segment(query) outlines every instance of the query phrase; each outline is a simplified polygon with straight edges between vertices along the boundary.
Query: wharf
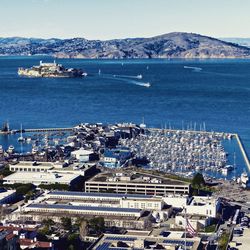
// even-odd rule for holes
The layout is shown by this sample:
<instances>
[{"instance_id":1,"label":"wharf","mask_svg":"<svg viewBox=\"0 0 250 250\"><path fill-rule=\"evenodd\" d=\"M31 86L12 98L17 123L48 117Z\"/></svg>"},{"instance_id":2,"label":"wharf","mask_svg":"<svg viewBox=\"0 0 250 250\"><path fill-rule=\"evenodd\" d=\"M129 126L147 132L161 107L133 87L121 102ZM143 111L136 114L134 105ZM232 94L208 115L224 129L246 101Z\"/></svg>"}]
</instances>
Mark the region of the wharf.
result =
<instances>
[{"instance_id":1,"label":"wharf","mask_svg":"<svg viewBox=\"0 0 250 250\"><path fill-rule=\"evenodd\" d=\"M22 131L28 133L33 132L51 132L56 131L54 132L63 131L73 131L74 128L73 127L71 128L44 128L30 129L26 129ZM19 130L18 132L20 132Z\"/></svg>"},{"instance_id":2,"label":"wharf","mask_svg":"<svg viewBox=\"0 0 250 250\"><path fill-rule=\"evenodd\" d=\"M235 134L235 137L239 146L241 152L243 156L245 162L247 166L249 171L250 171L250 164L249 159L244 146L239 135L237 134Z\"/></svg>"},{"instance_id":3,"label":"wharf","mask_svg":"<svg viewBox=\"0 0 250 250\"><path fill-rule=\"evenodd\" d=\"M73 131L74 129L73 127L70 127L66 128L38 128L24 129L23 128L22 133L28 133L45 132L58 132L62 131L60 132L69 131ZM14 134L19 133L22 131L20 130L11 130L9 131L0 131L0 134Z\"/></svg>"}]
</instances>

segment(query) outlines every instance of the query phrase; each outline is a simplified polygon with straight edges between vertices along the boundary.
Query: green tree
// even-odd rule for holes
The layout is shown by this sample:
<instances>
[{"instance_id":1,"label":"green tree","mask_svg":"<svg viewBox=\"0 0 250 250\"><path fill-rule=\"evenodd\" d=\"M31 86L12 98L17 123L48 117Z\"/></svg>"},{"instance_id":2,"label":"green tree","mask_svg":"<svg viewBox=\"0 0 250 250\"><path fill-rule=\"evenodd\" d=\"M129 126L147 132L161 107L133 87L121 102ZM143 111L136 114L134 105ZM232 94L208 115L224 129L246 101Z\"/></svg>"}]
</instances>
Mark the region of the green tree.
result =
<instances>
[{"instance_id":1,"label":"green tree","mask_svg":"<svg viewBox=\"0 0 250 250\"><path fill-rule=\"evenodd\" d=\"M105 230L105 225L104 218L100 217L95 217L97 218L93 218L89 220L89 227L94 233L98 235L104 232Z\"/></svg>"},{"instance_id":2,"label":"green tree","mask_svg":"<svg viewBox=\"0 0 250 250\"><path fill-rule=\"evenodd\" d=\"M22 184L16 187L16 193L22 195L24 195L30 192L35 188L33 184L29 183L30 184Z\"/></svg>"},{"instance_id":3,"label":"green tree","mask_svg":"<svg viewBox=\"0 0 250 250\"><path fill-rule=\"evenodd\" d=\"M50 219L44 219L42 222L43 225L47 227L51 230L51 227L56 224L55 223L53 220L49 218Z\"/></svg>"},{"instance_id":4,"label":"green tree","mask_svg":"<svg viewBox=\"0 0 250 250\"><path fill-rule=\"evenodd\" d=\"M72 228L72 223L71 218L67 217L62 217L61 219L61 223L64 229L67 230L71 230Z\"/></svg>"},{"instance_id":5,"label":"green tree","mask_svg":"<svg viewBox=\"0 0 250 250\"><path fill-rule=\"evenodd\" d=\"M196 173L192 180L192 187L197 188L199 188L205 186L205 181L203 175L200 173Z\"/></svg>"}]
</instances>

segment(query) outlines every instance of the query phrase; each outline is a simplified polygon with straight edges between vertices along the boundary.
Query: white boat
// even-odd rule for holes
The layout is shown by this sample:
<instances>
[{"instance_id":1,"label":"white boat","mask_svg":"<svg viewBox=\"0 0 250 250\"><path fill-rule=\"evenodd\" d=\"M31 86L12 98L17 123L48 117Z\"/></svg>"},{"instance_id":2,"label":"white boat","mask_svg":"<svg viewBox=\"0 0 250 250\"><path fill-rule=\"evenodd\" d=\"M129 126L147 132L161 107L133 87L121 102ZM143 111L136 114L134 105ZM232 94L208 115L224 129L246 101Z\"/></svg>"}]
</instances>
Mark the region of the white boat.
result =
<instances>
[{"instance_id":1,"label":"white boat","mask_svg":"<svg viewBox=\"0 0 250 250\"><path fill-rule=\"evenodd\" d=\"M39 149L38 151L38 147L32 147L32 154L34 154L38 153Z\"/></svg>"},{"instance_id":2,"label":"white boat","mask_svg":"<svg viewBox=\"0 0 250 250\"><path fill-rule=\"evenodd\" d=\"M243 172L241 175L240 180L243 187L246 187L249 180L249 178L247 172Z\"/></svg>"},{"instance_id":3,"label":"white boat","mask_svg":"<svg viewBox=\"0 0 250 250\"><path fill-rule=\"evenodd\" d=\"M146 83L142 86L148 87L152 86L151 85L149 82L147 83Z\"/></svg>"},{"instance_id":4,"label":"white boat","mask_svg":"<svg viewBox=\"0 0 250 250\"><path fill-rule=\"evenodd\" d=\"M33 140L32 139L31 137L27 137L26 139L27 143L29 143Z\"/></svg>"},{"instance_id":5,"label":"white boat","mask_svg":"<svg viewBox=\"0 0 250 250\"><path fill-rule=\"evenodd\" d=\"M0 147L0 154L3 154L4 150L3 152L3 148L1 144Z\"/></svg>"},{"instance_id":6,"label":"white boat","mask_svg":"<svg viewBox=\"0 0 250 250\"><path fill-rule=\"evenodd\" d=\"M138 79L142 79L144 77L140 74L135 77Z\"/></svg>"},{"instance_id":7,"label":"white boat","mask_svg":"<svg viewBox=\"0 0 250 250\"><path fill-rule=\"evenodd\" d=\"M15 148L14 147L13 145L10 145L8 148L7 152L9 153L13 153Z\"/></svg>"}]
</instances>

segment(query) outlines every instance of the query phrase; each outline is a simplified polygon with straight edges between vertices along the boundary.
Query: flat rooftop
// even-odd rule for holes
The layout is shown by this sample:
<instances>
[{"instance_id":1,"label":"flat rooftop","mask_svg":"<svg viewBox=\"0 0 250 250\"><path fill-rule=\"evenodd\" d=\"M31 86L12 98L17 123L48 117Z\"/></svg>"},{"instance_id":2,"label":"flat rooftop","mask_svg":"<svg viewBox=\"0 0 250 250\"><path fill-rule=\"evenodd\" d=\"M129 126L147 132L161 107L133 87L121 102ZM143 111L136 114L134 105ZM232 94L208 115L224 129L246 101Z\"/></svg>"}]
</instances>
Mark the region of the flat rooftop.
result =
<instances>
[{"instance_id":1,"label":"flat rooftop","mask_svg":"<svg viewBox=\"0 0 250 250\"><path fill-rule=\"evenodd\" d=\"M104 234L98 242L92 249L99 250L112 250L112 249L116 250L121 249L125 250L130 249L135 249L139 250L148 249L152 249L152 246L162 246L162 248L156 248L159 249L165 249L166 246L180 246L184 247L185 241L183 237L183 232L172 232L170 230L166 237L161 235L153 236L148 236L147 233L143 234L138 234L134 231L124 235L122 234ZM189 239L189 237L186 241L187 250L197 250L200 243L200 238L195 238Z\"/></svg>"},{"instance_id":2,"label":"flat rooftop","mask_svg":"<svg viewBox=\"0 0 250 250\"><path fill-rule=\"evenodd\" d=\"M0 201L5 198L15 193L17 191L13 190L7 190L1 189L0 192Z\"/></svg>"},{"instance_id":3,"label":"flat rooftop","mask_svg":"<svg viewBox=\"0 0 250 250\"><path fill-rule=\"evenodd\" d=\"M106 173L101 173L91 178L88 182L104 182L109 183L113 182L120 183L141 183L158 185L162 184L167 185L185 185L189 186L189 183L181 181L154 175L138 173L135 173L123 172L124 176L116 176L116 174L112 172L104 172ZM112 181L111 178L116 178L116 180ZM156 182L159 181L158 183Z\"/></svg>"},{"instance_id":4,"label":"flat rooftop","mask_svg":"<svg viewBox=\"0 0 250 250\"><path fill-rule=\"evenodd\" d=\"M92 198L90 197L97 198L130 198L147 199L155 197L151 195L129 194L125 194L111 193L95 193L81 192L63 191L52 191L48 193L48 195L53 196L67 196L78 197L85 198L83 197Z\"/></svg>"},{"instance_id":5,"label":"flat rooftop","mask_svg":"<svg viewBox=\"0 0 250 250\"><path fill-rule=\"evenodd\" d=\"M117 212L136 213L140 213L141 211L140 209L130 208L111 207L107 207L91 206L75 206L71 205L55 204L42 204L34 203L36 204L31 204L26 207L30 208L34 208L51 209L66 210L70 210L89 211L97 211L102 212L100 211L109 212Z\"/></svg>"},{"instance_id":6,"label":"flat rooftop","mask_svg":"<svg viewBox=\"0 0 250 250\"><path fill-rule=\"evenodd\" d=\"M34 183L41 182L55 182L62 183L67 182L69 183L78 177L80 176L76 174L68 174L61 173L57 174L53 173L47 173L22 172L16 172L4 178L3 177L4 182L12 182L12 181L17 183L18 182L22 183L25 182Z\"/></svg>"},{"instance_id":7,"label":"flat rooftop","mask_svg":"<svg viewBox=\"0 0 250 250\"><path fill-rule=\"evenodd\" d=\"M54 167L53 162L42 162L26 161L22 161L12 164L10 164L10 167L14 166L23 167L37 167L52 168Z\"/></svg>"}]
</instances>

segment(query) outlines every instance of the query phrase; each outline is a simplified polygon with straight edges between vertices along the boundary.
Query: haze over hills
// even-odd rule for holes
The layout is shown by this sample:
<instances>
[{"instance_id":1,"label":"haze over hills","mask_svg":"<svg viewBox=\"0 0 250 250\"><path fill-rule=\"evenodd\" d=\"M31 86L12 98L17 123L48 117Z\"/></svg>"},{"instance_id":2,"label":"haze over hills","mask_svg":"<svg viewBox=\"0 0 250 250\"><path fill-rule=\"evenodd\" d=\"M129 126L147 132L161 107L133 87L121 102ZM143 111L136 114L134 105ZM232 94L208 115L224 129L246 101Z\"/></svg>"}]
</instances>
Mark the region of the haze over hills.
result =
<instances>
[{"instance_id":1,"label":"haze over hills","mask_svg":"<svg viewBox=\"0 0 250 250\"><path fill-rule=\"evenodd\" d=\"M230 42L238 44L243 46L250 47L250 38L241 38L234 37L230 38L221 38L221 40L228 42Z\"/></svg>"},{"instance_id":2,"label":"haze over hills","mask_svg":"<svg viewBox=\"0 0 250 250\"><path fill-rule=\"evenodd\" d=\"M175 32L149 38L137 38L117 39L104 41L98 40L88 40L83 38L63 39L58 39L54 38L50 39L22 38L18 37L6 38L0 38L0 55L48 55L60 58L137 58L246 58L250 57L250 48L233 43L217 39L210 37L192 33Z\"/></svg>"}]
</instances>

